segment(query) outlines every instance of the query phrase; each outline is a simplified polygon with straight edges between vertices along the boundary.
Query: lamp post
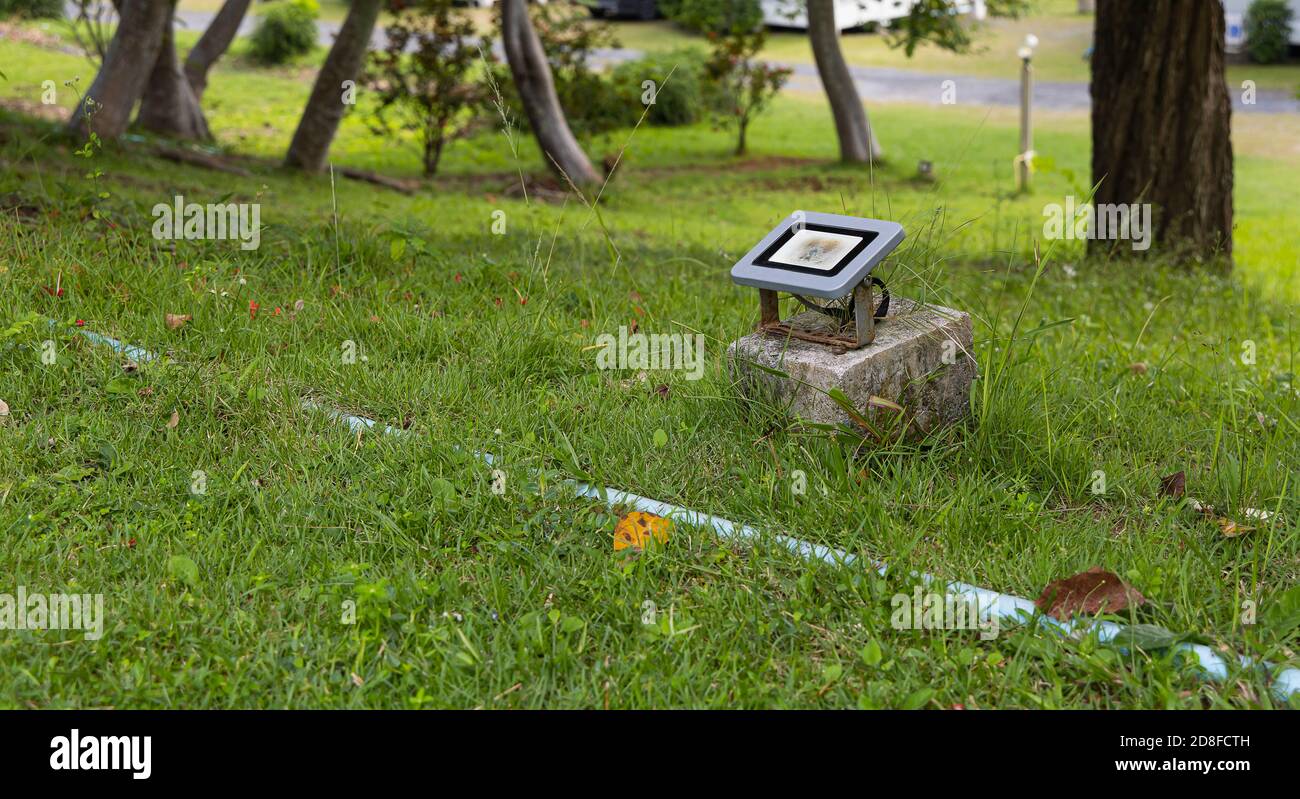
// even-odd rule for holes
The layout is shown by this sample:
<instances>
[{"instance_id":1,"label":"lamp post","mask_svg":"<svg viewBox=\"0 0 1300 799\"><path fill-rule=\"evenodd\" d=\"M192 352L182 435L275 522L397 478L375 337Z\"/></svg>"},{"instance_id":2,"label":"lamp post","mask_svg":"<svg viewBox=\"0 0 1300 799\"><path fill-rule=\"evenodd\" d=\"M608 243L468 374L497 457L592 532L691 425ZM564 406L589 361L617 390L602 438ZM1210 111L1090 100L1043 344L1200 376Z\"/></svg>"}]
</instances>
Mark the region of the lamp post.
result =
<instances>
[{"instance_id":1,"label":"lamp post","mask_svg":"<svg viewBox=\"0 0 1300 799\"><path fill-rule=\"evenodd\" d=\"M1032 34L1028 34L1017 53L1022 60L1020 102L1020 153L1015 160L1017 188L1021 191L1028 191L1033 154L1031 108L1033 71L1031 62L1034 49L1038 44L1038 38Z\"/></svg>"}]
</instances>

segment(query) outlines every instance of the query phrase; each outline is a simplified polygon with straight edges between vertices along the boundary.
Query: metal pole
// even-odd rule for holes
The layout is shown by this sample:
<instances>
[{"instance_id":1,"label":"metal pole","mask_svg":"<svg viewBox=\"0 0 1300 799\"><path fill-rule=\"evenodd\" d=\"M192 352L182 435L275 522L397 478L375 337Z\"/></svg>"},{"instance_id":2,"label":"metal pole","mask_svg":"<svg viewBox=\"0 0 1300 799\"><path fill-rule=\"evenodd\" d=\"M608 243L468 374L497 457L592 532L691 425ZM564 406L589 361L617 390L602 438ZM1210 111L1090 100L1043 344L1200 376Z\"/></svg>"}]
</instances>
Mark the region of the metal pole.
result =
<instances>
[{"instance_id":1,"label":"metal pole","mask_svg":"<svg viewBox=\"0 0 1300 799\"><path fill-rule=\"evenodd\" d=\"M1032 143L1031 103L1032 99L1032 79L1033 73L1030 55L1022 58L1020 105L1020 156L1017 160L1017 182L1019 190L1024 191L1029 190Z\"/></svg>"}]
</instances>

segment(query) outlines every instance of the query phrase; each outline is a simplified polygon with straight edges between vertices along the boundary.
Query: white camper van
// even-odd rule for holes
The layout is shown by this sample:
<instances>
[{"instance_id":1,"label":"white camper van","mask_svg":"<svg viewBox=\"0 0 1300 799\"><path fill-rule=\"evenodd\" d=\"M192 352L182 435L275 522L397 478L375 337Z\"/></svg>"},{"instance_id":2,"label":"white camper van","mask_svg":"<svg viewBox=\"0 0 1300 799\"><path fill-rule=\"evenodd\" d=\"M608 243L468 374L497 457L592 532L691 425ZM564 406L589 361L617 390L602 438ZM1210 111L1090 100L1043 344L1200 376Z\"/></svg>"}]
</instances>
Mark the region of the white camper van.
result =
<instances>
[{"instance_id":1,"label":"white camper van","mask_svg":"<svg viewBox=\"0 0 1300 799\"><path fill-rule=\"evenodd\" d=\"M834 0L836 25L840 31L863 27L869 24L887 25L894 20L907 16L917 0ZM806 6L802 0L760 0L765 22L768 27L806 30L808 26ZM984 0L960 0L954 4L958 13L974 13L977 18L983 18Z\"/></svg>"}]
</instances>

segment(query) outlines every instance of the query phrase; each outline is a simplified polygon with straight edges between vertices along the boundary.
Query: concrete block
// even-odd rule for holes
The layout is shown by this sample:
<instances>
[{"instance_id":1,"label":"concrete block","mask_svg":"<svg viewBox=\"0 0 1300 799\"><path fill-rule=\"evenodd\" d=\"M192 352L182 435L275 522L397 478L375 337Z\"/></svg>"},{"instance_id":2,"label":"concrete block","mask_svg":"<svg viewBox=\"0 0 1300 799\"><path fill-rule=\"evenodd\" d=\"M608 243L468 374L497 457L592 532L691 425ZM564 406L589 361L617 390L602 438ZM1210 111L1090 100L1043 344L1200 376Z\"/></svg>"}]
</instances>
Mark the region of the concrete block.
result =
<instances>
[{"instance_id":1,"label":"concrete block","mask_svg":"<svg viewBox=\"0 0 1300 799\"><path fill-rule=\"evenodd\" d=\"M968 413L971 387L977 368L972 349L973 333L971 316L963 312L894 297L887 319L877 321L875 342L854 351L772 334L755 332L729 344L727 366L746 396L787 407L790 414L806 420L830 424L851 422L849 415L825 393L837 387L865 414L872 395L900 404L905 410L911 433L924 433L959 420ZM836 322L823 314L804 312L786 321L790 326L833 333ZM885 421L885 414L894 416L896 411L875 408L866 415ZM788 379L754 367L754 363L789 374Z\"/></svg>"}]
</instances>

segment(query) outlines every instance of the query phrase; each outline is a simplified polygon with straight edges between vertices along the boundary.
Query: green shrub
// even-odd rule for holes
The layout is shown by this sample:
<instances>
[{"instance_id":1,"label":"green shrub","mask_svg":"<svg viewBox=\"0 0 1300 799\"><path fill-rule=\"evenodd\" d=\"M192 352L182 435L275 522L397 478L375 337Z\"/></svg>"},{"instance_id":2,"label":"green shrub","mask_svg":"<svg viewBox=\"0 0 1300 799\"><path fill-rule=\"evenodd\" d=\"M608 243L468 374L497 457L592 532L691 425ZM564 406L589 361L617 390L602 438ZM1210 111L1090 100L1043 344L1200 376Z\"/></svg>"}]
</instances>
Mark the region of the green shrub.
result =
<instances>
[{"instance_id":1,"label":"green shrub","mask_svg":"<svg viewBox=\"0 0 1300 799\"><path fill-rule=\"evenodd\" d=\"M611 72L611 80L625 98L624 103L639 115L644 92L643 83L648 79L656 84L655 100L647 117L647 123L664 126L677 126L695 123L704 116L708 105L703 78L704 66L707 56L704 52L694 48L683 48L671 52L650 54L638 59L620 64Z\"/></svg>"},{"instance_id":2,"label":"green shrub","mask_svg":"<svg viewBox=\"0 0 1300 799\"><path fill-rule=\"evenodd\" d=\"M316 45L318 34L316 22L319 8L315 0L282 0L269 5L261 15L250 42L250 51L253 59L266 64L283 64L296 57L311 52Z\"/></svg>"},{"instance_id":3,"label":"green shrub","mask_svg":"<svg viewBox=\"0 0 1300 799\"><path fill-rule=\"evenodd\" d=\"M1281 62L1287 58L1292 17L1292 12L1284 0L1256 0L1249 7L1245 19L1246 49L1252 61L1264 64Z\"/></svg>"},{"instance_id":4,"label":"green shrub","mask_svg":"<svg viewBox=\"0 0 1300 799\"><path fill-rule=\"evenodd\" d=\"M58 19L64 17L64 5L62 0L0 0L0 18L15 16L34 18Z\"/></svg>"},{"instance_id":5,"label":"green shrub","mask_svg":"<svg viewBox=\"0 0 1300 799\"><path fill-rule=\"evenodd\" d=\"M724 33L734 30L752 31L762 24L763 14L758 0L660 0L659 7L665 17L690 30L702 33Z\"/></svg>"}]
</instances>

